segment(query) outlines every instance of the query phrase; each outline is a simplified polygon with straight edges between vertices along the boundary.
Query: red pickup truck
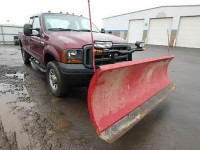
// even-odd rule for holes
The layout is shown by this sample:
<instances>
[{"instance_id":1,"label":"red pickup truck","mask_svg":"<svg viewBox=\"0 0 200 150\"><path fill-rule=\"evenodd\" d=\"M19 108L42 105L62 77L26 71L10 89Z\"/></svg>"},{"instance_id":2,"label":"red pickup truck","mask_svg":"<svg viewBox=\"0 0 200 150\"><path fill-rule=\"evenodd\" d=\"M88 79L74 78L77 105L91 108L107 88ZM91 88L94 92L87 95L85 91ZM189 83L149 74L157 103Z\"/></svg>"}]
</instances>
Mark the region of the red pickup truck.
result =
<instances>
[{"instance_id":1,"label":"red pickup truck","mask_svg":"<svg viewBox=\"0 0 200 150\"><path fill-rule=\"evenodd\" d=\"M24 25L24 33L19 34L19 43L21 47L22 57L25 64L27 64L31 62L35 65L42 71L46 72L47 79L49 86L51 90L55 96L61 96L65 95L66 91L69 87L78 86L87 86L89 83L94 73L93 70L93 56L92 43L90 29L90 24L89 19L85 18L85 17L67 14L55 13L41 13L30 17L29 23ZM102 29L101 31L93 24L93 31L95 46L95 60L96 68L101 65L111 64L124 61L132 61L132 53L135 51L142 51L144 43L142 42L136 42L136 48L131 50L131 46L123 39L109 34L105 34L105 30Z\"/></svg>"}]
</instances>

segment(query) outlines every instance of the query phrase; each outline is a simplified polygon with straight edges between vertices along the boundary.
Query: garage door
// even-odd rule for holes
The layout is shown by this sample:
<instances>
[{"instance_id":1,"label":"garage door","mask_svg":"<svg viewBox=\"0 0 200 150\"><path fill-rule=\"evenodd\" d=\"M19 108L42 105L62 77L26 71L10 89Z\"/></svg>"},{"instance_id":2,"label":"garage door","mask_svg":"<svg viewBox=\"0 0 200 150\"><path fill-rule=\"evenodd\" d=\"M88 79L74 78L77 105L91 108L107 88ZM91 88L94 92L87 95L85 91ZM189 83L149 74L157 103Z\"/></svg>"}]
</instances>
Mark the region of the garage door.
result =
<instances>
[{"instance_id":1,"label":"garage door","mask_svg":"<svg viewBox=\"0 0 200 150\"><path fill-rule=\"evenodd\" d=\"M144 20L131 20L129 23L128 39L128 42L131 43L135 43L137 41L142 41L143 36L144 24Z\"/></svg>"},{"instance_id":2,"label":"garage door","mask_svg":"<svg viewBox=\"0 0 200 150\"><path fill-rule=\"evenodd\" d=\"M168 41L167 30L169 30L169 34L171 32L172 20L172 18L165 18L161 19L150 19L150 23L148 35L148 42L147 42L148 44L159 45L168 45Z\"/></svg>"},{"instance_id":3,"label":"garage door","mask_svg":"<svg viewBox=\"0 0 200 150\"><path fill-rule=\"evenodd\" d=\"M181 18L179 26L178 34L177 38L177 42L176 46L185 47L187 47L200 48L200 17L184 17L182 18Z\"/></svg>"}]
</instances>

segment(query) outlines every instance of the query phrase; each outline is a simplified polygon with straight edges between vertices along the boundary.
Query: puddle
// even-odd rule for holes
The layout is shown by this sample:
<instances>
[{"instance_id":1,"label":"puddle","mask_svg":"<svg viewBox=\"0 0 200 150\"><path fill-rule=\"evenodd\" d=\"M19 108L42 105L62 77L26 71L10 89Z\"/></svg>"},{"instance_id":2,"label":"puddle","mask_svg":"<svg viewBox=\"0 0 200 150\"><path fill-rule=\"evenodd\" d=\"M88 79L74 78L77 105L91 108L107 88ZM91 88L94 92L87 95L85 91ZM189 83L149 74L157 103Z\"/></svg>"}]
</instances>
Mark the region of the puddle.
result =
<instances>
[{"instance_id":1,"label":"puddle","mask_svg":"<svg viewBox=\"0 0 200 150\"><path fill-rule=\"evenodd\" d=\"M30 101L30 103L24 102L17 102L15 106L17 107L21 107L27 109L32 109L35 105L35 103L31 103Z\"/></svg>"},{"instance_id":2,"label":"puddle","mask_svg":"<svg viewBox=\"0 0 200 150\"><path fill-rule=\"evenodd\" d=\"M16 135L16 139L18 147L19 150L21 150L30 146L30 138L28 134L23 130L23 120L18 117L22 115L21 113L23 113L17 110L24 109L29 110L33 108L35 104L30 102L30 101L27 102L26 100L30 99L29 95L26 89L23 85L23 82L21 82L22 81L24 80L24 74L16 73L18 74L7 74L3 77L7 77L5 83L0 83L0 119L4 128L4 130L6 133L8 137L13 133L17 134ZM12 83L14 84L6 84L8 82L12 82L13 79L17 81ZM22 90L17 90L16 86L17 87L21 89ZM17 80L22 80L18 84L18 81ZM17 83L18 85L14 85Z\"/></svg>"},{"instance_id":3,"label":"puddle","mask_svg":"<svg viewBox=\"0 0 200 150\"><path fill-rule=\"evenodd\" d=\"M23 79L24 82L24 74L20 73L15 73L17 74L7 74L4 76L8 77L15 78Z\"/></svg>"},{"instance_id":4,"label":"puddle","mask_svg":"<svg viewBox=\"0 0 200 150\"><path fill-rule=\"evenodd\" d=\"M16 140L18 145L18 149L21 149L28 146L29 144L29 138L27 134L22 132L23 126L17 115L18 114L13 113L12 109L9 105L9 104L7 103L16 101L16 97L18 96L11 94L7 94L5 95L1 95L0 98L0 118L4 127L5 132L8 134L12 132L15 132L16 134ZM0 83L0 87L2 86Z\"/></svg>"},{"instance_id":5,"label":"puddle","mask_svg":"<svg viewBox=\"0 0 200 150\"><path fill-rule=\"evenodd\" d=\"M8 85L6 84L1 83L0 86L0 91L2 91L2 92L6 90Z\"/></svg>"}]
</instances>

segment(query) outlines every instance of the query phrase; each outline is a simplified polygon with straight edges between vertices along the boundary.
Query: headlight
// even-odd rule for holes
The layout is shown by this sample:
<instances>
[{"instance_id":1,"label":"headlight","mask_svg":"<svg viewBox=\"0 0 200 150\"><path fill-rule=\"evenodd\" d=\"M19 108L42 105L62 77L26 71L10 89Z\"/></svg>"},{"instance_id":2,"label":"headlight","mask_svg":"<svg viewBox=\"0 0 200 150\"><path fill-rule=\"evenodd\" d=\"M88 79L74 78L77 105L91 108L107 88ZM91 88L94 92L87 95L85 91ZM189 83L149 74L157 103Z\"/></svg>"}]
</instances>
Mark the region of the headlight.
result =
<instances>
[{"instance_id":1,"label":"headlight","mask_svg":"<svg viewBox=\"0 0 200 150\"><path fill-rule=\"evenodd\" d=\"M68 56L69 58L77 55L77 53L78 55L77 50L68 50Z\"/></svg>"},{"instance_id":2,"label":"headlight","mask_svg":"<svg viewBox=\"0 0 200 150\"><path fill-rule=\"evenodd\" d=\"M145 45L144 41L143 43L140 43L140 47L144 47Z\"/></svg>"},{"instance_id":3,"label":"headlight","mask_svg":"<svg viewBox=\"0 0 200 150\"><path fill-rule=\"evenodd\" d=\"M113 42L107 41L94 41L94 46L95 48L100 49L111 48L113 44L111 43Z\"/></svg>"},{"instance_id":4,"label":"headlight","mask_svg":"<svg viewBox=\"0 0 200 150\"><path fill-rule=\"evenodd\" d=\"M143 48L145 45L145 43L140 41L136 41L135 46L138 48Z\"/></svg>"},{"instance_id":5,"label":"headlight","mask_svg":"<svg viewBox=\"0 0 200 150\"><path fill-rule=\"evenodd\" d=\"M83 52L82 49L69 49L71 50L67 50L63 51L62 60L63 63L82 63Z\"/></svg>"}]
</instances>

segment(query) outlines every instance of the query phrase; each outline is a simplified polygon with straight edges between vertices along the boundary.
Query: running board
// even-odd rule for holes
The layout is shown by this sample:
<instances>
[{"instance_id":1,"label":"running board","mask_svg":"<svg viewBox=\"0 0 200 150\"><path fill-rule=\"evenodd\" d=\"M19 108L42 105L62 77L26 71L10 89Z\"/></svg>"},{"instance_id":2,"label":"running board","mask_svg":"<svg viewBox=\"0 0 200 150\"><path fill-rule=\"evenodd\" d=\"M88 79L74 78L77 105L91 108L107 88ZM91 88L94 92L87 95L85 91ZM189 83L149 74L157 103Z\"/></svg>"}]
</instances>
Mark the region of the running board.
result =
<instances>
[{"instance_id":1,"label":"running board","mask_svg":"<svg viewBox=\"0 0 200 150\"><path fill-rule=\"evenodd\" d=\"M42 72L46 72L46 69L44 68L32 58L28 59L31 61L29 62L32 62L37 68L38 69Z\"/></svg>"}]
</instances>

